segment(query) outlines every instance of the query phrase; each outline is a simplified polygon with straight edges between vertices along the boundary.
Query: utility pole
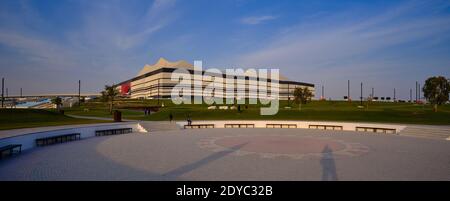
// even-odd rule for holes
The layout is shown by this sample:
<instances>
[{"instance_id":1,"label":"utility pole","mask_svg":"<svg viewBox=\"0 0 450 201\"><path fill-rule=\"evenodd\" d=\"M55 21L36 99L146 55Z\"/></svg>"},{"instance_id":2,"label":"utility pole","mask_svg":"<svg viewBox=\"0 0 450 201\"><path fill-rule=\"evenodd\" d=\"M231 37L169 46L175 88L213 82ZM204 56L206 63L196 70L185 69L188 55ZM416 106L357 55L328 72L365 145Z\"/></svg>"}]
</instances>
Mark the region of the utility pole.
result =
<instances>
[{"instance_id":1,"label":"utility pole","mask_svg":"<svg viewBox=\"0 0 450 201\"><path fill-rule=\"evenodd\" d=\"M396 102L396 89L394 87L394 102Z\"/></svg>"},{"instance_id":2,"label":"utility pole","mask_svg":"<svg viewBox=\"0 0 450 201\"><path fill-rule=\"evenodd\" d=\"M322 85L322 99L325 99L324 92L324 85Z\"/></svg>"},{"instance_id":3,"label":"utility pole","mask_svg":"<svg viewBox=\"0 0 450 201\"><path fill-rule=\"evenodd\" d=\"M158 95L157 93L158 99L158 107L160 103L160 88L159 90L160 86L160 79L158 79L158 83L157 88L158 86L157 91Z\"/></svg>"},{"instance_id":4,"label":"utility pole","mask_svg":"<svg viewBox=\"0 0 450 201\"><path fill-rule=\"evenodd\" d=\"M348 80L348 87L347 100L350 101L350 80Z\"/></svg>"},{"instance_id":5,"label":"utility pole","mask_svg":"<svg viewBox=\"0 0 450 201\"><path fill-rule=\"evenodd\" d=\"M410 102L412 102L412 88L410 88Z\"/></svg>"},{"instance_id":6,"label":"utility pole","mask_svg":"<svg viewBox=\"0 0 450 201\"><path fill-rule=\"evenodd\" d=\"M8 98L9 97L8 88L6 88L6 98Z\"/></svg>"},{"instance_id":7,"label":"utility pole","mask_svg":"<svg viewBox=\"0 0 450 201\"><path fill-rule=\"evenodd\" d=\"M363 104L363 84L361 81L361 90L360 103L361 107Z\"/></svg>"},{"instance_id":8,"label":"utility pole","mask_svg":"<svg viewBox=\"0 0 450 201\"><path fill-rule=\"evenodd\" d=\"M416 88L415 91L416 89L415 94L415 102L419 101L418 100L418 83L416 80L416 86L415 86Z\"/></svg>"},{"instance_id":9,"label":"utility pole","mask_svg":"<svg viewBox=\"0 0 450 201\"><path fill-rule=\"evenodd\" d=\"M290 86L288 82L288 106L290 106ZM213 98L215 94L213 91ZM250 100L250 95L249 98ZM213 89L214 91L214 88Z\"/></svg>"},{"instance_id":10,"label":"utility pole","mask_svg":"<svg viewBox=\"0 0 450 201\"><path fill-rule=\"evenodd\" d=\"M420 89L420 82L418 85L418 100L420 101L421 100Z\"/></svg>"},{"instance_id":11,"label":"utility pole","mask_svg":"<svg viewBox=\"0 0 450 201\"><path fill-rule=\"evenodd\" d=\"M374 95L374 88L372 86L372 91L371 96L373 99Z\"/></svg>"},{"instance_id":12,"label":"utility pole","mask_svg":"<svg viewBox=\"0 0 450 201\"><path fill-rule=\"evenodd\" d=\"M79 80L78 85L78 105L80 108L81 102L81 80Z\"/></svg>"},{"instance_id":13,"label":"utility pole","mask_svg":"<svg viewBox=\"0 0 450 201\"><path fill-rule=\"evenodd\" d=\"M3 109L4 103L4 78L2 78L2 86L1 101L1 106Z\"/></svg>"}]
</instances>

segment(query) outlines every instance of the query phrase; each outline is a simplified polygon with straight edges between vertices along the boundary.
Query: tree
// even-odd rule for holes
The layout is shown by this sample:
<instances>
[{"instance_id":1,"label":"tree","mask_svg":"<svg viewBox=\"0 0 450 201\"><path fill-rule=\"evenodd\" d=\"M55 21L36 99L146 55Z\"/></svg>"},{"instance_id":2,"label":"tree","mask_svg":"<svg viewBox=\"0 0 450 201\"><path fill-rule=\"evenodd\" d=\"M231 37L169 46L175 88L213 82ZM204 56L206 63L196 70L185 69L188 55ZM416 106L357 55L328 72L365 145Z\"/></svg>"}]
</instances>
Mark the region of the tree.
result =
<instances>
[{"instance_id":1,"label":"tree","mask_svg":"<svg viewBox=\"0 0 450 201\"><path fill-rule=\"evenodd\" d=\"M450 82L445 77L441 76L436 76L428 78L425 82L425 84L422 89L424 96L430 103L434 105L434 111L437 112L437 106L442 104L449 100L450 86Z\"/></svg>"},{"instance_id":2,"label":"tree","mask_svg":"<svg viewBox=\"0 0 450 201\"><path fill-rule=\"evenodd\" d=\"M313 95L311 91L306 87L302 87L304 88L295 88L294 93L294 99L295 103L299 105L299 110L301 110L301 105L307 103L307 101L311 99Z\"/></svg>"},{"instance_id":3,"label":"tree","mask_svg":"<svg viewBox=\"0 0 450 201\"><path fill-rule=\"evenodd\" d=\"M110 106L109 108L110 114L112 114L114 102L114 98L119 95L119 91L113 86L105 85L105 89L102 93L101 91L102 96L102 100L105 100L110 102Z\"/></svg>"},{"instance_id":4,"label":"tree","mask_svg":"<svg viewBox=\"0 0 450 201\"><path fill-rule=\"evenodd\" d=\"M106 91L102 91L101 93L100 100L102 102L107 102L108 101L108 97L106 93Z\"/></svg>"},{"instance_id":5,"label":"tree","mask_svg":"<svg viewBox=\"0 0 450 201\"><path fill-rule=\"evenodd\" d=\"M57 111L60 112L60 107L62 104L62 99L60 97L56 97L52 99L51 102L56 105Z\"/></svg>"}]
</instances>

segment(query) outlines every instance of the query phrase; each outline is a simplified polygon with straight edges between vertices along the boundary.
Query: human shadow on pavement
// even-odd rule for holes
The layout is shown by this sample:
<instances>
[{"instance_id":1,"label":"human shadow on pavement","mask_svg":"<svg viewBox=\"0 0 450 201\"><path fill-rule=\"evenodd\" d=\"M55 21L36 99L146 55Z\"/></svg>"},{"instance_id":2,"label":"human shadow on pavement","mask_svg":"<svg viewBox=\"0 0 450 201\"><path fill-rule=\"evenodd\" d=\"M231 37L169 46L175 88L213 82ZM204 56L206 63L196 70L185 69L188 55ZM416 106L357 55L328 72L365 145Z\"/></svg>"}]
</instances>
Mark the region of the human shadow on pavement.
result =
<instances>
[{"instance_id":1,"label":"human shadow on pavement","mask_svg":"<svg viewBox=\"0 0 450 201\"><path fill-rule=\"evenodd\" d=\"M320 161L320 162L322 169L322 181L337 181L338 179L336 169L335 161L333 156L332 149L331 150L327 144L322 151L322 157Z\"/></svg>"}]
</instances>

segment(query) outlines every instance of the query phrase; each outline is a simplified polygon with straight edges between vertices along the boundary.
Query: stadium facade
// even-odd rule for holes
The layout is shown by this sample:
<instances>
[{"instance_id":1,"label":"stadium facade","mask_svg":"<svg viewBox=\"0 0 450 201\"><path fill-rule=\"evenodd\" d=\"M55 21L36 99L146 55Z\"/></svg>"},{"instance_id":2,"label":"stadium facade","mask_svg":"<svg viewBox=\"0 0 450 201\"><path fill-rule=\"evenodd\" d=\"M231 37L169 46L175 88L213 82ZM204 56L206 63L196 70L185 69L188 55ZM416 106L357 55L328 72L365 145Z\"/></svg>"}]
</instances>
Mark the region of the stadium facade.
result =
<instances>
[{"instance_id":1,"label":"stadium facade","mask_svg":"<svg viewBox=\"0 0 450 201\"><path fill-rule=\"evenodd\" d=\"M156 99L164 99L171 98L172 89L180 82L178 81L173 81L171 78L173 72L180 68L184 69L192 75L194 74L194 66L191 64L185 61L170 62L163 58L161 58L153 65L145 65L136 77L127 80L115 85L122 96L133 98ZM278 98L281 100L292 100L294 89L299 87L302 88L307 87L315 94L314 84L292 81L281 75L279 77L279 93ZM245 98L251 98L258 97L257 94L252 94L252 90L249 90L249 77L245 76ZM202 96L202 92L191 90L191 96ZM251 79L256 79L260 81L265 81L270 85L271 79L261 79L257 77ZM223 74L223 90L225 95L226 87L225 80L225 74ZM208 82L202 82L202 88L204 88ZM194 76L191 76L192 78L191 82L194 83ZM202 75L205 71L201 71Z\"/></svg>"}]
</instances>

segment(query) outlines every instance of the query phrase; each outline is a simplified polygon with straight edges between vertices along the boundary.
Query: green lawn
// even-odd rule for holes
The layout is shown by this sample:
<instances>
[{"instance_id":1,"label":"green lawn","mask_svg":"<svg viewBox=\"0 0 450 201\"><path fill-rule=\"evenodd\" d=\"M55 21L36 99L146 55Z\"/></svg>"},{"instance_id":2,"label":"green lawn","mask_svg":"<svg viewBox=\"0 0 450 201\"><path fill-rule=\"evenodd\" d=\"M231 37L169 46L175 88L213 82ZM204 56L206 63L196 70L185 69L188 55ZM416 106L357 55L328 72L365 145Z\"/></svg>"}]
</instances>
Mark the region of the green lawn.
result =
<instances>
[{"instance_id":1,"label":"green lawn","mask_svg":"<svg viewBox=\"0 0 450 201\"><path fill-rule=\"evenodd\" d=\"M16 129L21 128L39 127L50 126L68 125L73 124L81 124L98 123L113 122L111 121L96 120L82 119L72 118L50 110L28 109L0 109L0 130Z\"/></svg>"},{"instance_id":2,"label":"green lawn","mask_svg":"<svg viewBox=\"0 0 450 201\"><path fill-rule=\"evenodd\" d=\"M278 114L271 116L260 116L260 105L241 105L243 111L239 113L235 110L207 110L208 105L175 105L169 100L162 101L165 106L159 111L149 116L144 116L143 111L131 108L138 106L153 106L157 105L156 100L121 100L116 105L118 109L123 112L123 118L130 119L156 121L169 119L169 114L173 114L175 120L185 120L188 113L193 120L223 120L227 119L234 120L309 120L340 121L378 122L420 124L450 125L450 105L446 105L440 106L438 112L433 112L431 106L427 105L419 105L408 103L390 103L372 102L364 109L358 108L359 102L350 103L341 101L313 101L303 106L301 111L298 110L298 106L294 104L291 105L292 109L285 109L288 105L287 101L281 101ZM72 114L89 116L110 117L107 104L99 102L87 102L79 108L66 109L66 114Z\"/></svg>"}]
</instances>

